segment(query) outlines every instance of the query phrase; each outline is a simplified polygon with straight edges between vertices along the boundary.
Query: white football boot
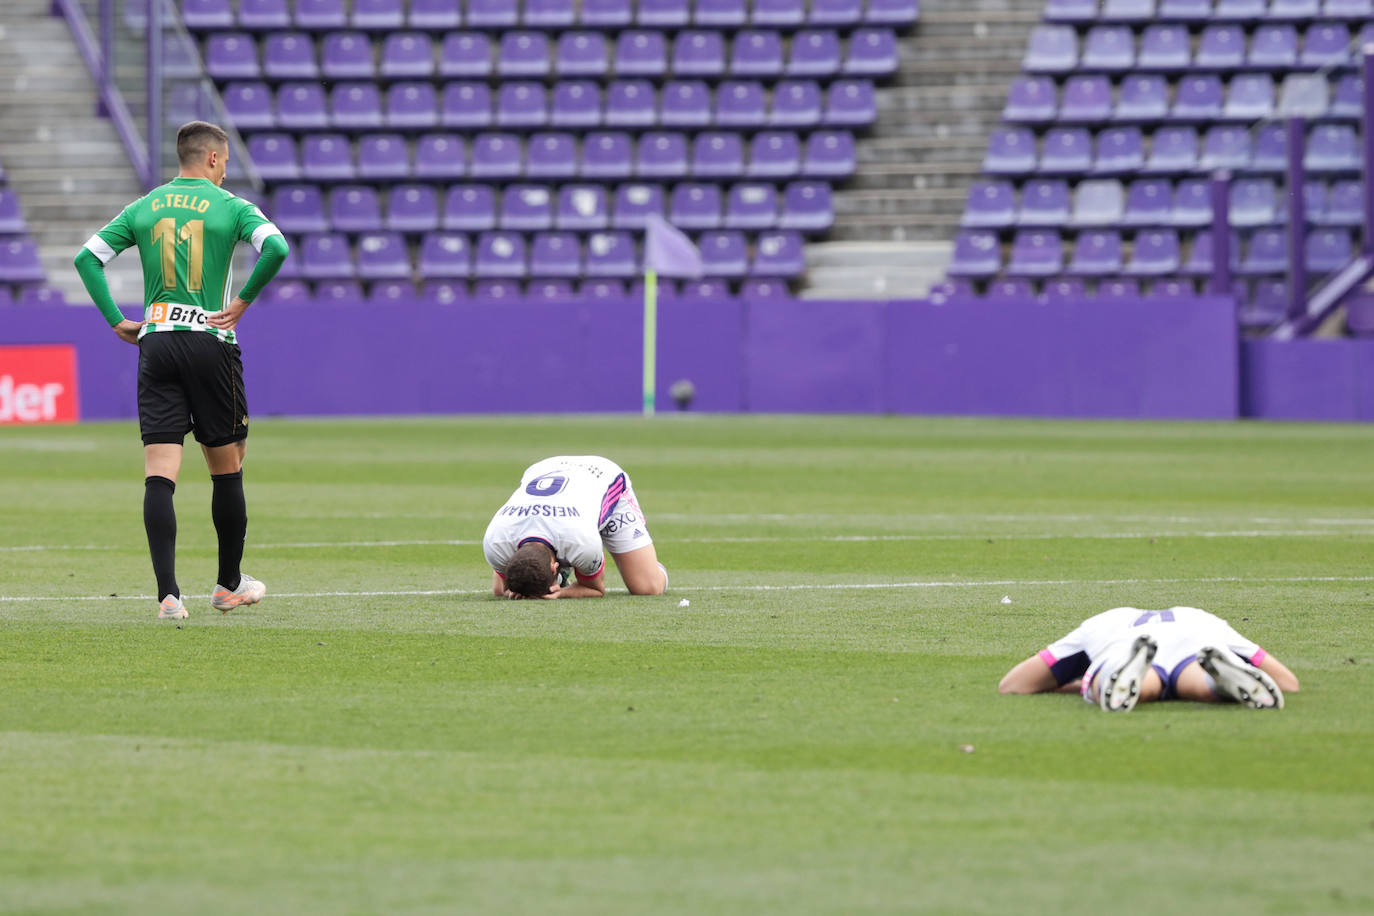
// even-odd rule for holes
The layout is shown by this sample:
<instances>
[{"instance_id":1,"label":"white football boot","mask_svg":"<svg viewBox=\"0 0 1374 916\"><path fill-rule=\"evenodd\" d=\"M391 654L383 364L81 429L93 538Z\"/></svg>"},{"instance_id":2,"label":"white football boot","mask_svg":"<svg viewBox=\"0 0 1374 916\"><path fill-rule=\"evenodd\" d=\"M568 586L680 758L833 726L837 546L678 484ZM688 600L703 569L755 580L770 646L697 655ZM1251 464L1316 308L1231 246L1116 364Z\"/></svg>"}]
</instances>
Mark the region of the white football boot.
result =
<instances>
[{"instance_id":1,"label":"white football boot","mask_svg":"<svg viewBox=\"0 0 1374 916\"><path fill-rule=\"evenodd\" d=\"M1113 671L1104 668L1099 676L1098 688L1100 709L1111 712L1127 712L1134 708L1138 700L1145 676L1157 651L1157 644L1153 637L1143 634L1135 639L1125 662Z\"/></svg>"},{"instance_id":2,"label":"white football boot","mask_svg":"<svg viewBox=\"0 0 1374 916\"><path fill-rule=\"evenodd\" d=\"M258 603L266 595L266 586L260 581L246 574L241 574L241 580L239 585L234 591L217 584L211 596L211 604L216 609L226 613L237 608Z\"/></svg>"},{"instance_id":3,"label":"white football boot","mask_svg":"<svg viewBox=\"0 0 1374 916\"><path fill-rule=\"evenodd\" d=\"M167 595L160 603L158 615L159 619L170 619L175 620L186 619L189 615L181 598L177 596Z\"/></svg>"},{"instance_id":4,"label":"white football boot","mask_svg":"<svg viewBox=\"0 0 1374 916\"><path fill-rule=\"evenodd\" d=\"M1255 709L1282 709L1285 705L1282 691L1268 674L1245 661L1227 648L1209 646L1201 649L1197 656L1198 663L1213 679L1218 694Z\"/></svg>"}]
</instances>

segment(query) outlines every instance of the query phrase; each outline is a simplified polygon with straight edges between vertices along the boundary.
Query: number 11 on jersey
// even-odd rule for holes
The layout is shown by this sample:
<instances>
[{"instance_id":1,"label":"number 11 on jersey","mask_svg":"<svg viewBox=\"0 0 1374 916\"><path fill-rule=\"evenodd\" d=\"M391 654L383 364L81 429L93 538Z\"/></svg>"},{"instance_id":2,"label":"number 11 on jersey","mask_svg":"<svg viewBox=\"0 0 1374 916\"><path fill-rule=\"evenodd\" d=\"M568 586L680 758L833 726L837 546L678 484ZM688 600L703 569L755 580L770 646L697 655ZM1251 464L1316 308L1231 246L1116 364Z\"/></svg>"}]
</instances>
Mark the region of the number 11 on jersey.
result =
<instances>
[{"instance_id":1,"label":"number 11 on jersey","mask_svg":"<svg viewBox=\"0 0 1374 916\"><path fill-rule=\"evenodd\" d=\"M151 231L153 243L161 245L162 285L164 289L173 290L177 288L176 262L176 249L180 243L190 241L186 282L188 291L197 292L202 289L204 221L199 219L186 221L177 231L175 218L167 217L155 221Z\"/></svg>"}]
</instances>

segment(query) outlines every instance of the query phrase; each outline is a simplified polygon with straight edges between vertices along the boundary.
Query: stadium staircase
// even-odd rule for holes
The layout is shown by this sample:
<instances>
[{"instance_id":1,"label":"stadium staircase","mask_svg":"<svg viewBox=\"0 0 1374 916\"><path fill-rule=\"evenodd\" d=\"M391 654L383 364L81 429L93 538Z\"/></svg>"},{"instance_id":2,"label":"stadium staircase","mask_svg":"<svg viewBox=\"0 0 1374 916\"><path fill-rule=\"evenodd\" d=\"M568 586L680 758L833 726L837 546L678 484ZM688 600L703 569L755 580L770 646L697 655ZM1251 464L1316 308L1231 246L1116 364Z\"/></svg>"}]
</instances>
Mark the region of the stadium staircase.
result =
<instances>
[{"instance_id":1,"label":"stadium staircase","mask_svg":"<svg viewBox=\"0 0 1374 916\"><path fill-rule=\"evenodd\" d=\"M17 191L30 236L35 240L48 283L72 302L87 301L71 263L78 247L101 225L143 192L110 120L95 116L97 92L63 18L52 15L50 0L4 0L0 20L0 153L10 188ZM122 258L113 263L109 273L112 290L122 302L141 299L141 275L136 258Z\"/></svg>"}]
</instances>

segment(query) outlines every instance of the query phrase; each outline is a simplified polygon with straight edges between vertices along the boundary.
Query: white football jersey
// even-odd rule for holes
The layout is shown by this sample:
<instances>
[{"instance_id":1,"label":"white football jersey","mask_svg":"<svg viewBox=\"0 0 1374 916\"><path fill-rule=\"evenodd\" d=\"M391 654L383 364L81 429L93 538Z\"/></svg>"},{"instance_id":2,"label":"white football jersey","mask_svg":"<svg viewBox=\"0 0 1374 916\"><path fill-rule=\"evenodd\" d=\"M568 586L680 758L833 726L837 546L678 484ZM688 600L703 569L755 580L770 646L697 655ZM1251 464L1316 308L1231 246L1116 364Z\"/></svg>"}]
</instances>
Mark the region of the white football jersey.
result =
<instances>
[{"instance_id":1,"label":"white football jersey","mask_svg":"<svg viewBox=\"0 0 1374 916\"><path fill-rule=\"evenodd\" d=\"M521 544L534 540L551 546L561 565L567 563L585 580L602 572L604 561L601 528L611 520L623 497L632 498L626 473L615 463L599 456L555 456L535 463L523 473L520 485L494 516L484 535L483 546L487 562L499 573L503 573Z\"/></svg>"}]
</instances>

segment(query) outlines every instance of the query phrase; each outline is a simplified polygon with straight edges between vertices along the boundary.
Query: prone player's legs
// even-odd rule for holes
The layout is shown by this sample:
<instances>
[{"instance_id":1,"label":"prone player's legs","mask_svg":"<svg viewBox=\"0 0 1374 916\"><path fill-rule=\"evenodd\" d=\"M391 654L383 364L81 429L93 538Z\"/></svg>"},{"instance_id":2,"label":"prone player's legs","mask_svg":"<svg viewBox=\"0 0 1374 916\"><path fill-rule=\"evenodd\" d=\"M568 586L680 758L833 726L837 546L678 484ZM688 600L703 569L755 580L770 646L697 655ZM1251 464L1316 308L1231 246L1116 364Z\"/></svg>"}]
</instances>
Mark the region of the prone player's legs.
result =
<instances>
[{"instance_id":1,"label":"prone player's legs","mask_svg":"<svg viewBox=\"0 0 1374 916\"><path fill-rule=\"evenodd\" d=\"M658 559L653 544L646 545L626 553L610 553L618 570L630 593L636 595L655 595L664 593L667 586L667 572Z\"/></svg>"},{"instance_id":2,"label":"prone player's legs","mask_svg":"<svg viewBox=\"0 0 1374 916\"><path fill-rule=\"evenodd\" d=\"M605 521L600 530L604 547L611 555L629 592L636 595L655 595L665 593L668 583L667 569L659 562L647 524L628 475L616 467L619 476L623 476L623 490L613 507L607 511Z\"/></svg>"}]
</instances>

